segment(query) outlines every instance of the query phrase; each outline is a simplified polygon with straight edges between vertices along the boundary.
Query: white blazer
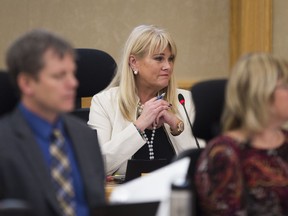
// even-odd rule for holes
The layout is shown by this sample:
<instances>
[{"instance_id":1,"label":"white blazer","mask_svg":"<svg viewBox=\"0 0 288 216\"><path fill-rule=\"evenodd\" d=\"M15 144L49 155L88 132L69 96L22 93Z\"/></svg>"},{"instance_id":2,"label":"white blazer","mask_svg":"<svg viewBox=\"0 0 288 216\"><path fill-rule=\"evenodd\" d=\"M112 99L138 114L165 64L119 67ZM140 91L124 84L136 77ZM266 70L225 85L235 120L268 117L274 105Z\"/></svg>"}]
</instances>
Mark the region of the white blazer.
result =
<instances>
[{"instance_id":1,"label":"white blazer","mask_svg":"<svg viewBox=\"0 0 288 216\"><path fill-rule=\"evenodd\" d=\"M120 174L125 174L126 170L127 162L146 142L138 132L132 122L128 121L122 116L118 103L118 87L114 87L107 90L105 90L93 96L91 103L88 125L92 128L97 130L98 137L104 159L106 163L106 174L110 175L115 173ZM164 126L176 152L177 155L184 150L191 148L197 148L196 143L191 131L188 120L185 114L185 110L179 102L178 108L180 115L178 116L184 123L184 131L178 136L174 136L170 134L170 127L166 123ZM192 123L194 120L195 112L190 90L177 89L177 94L180 93L184 95L186 109ZM205 143L203 140L199 140L200 147L204 147ZM136 112L135 114L135 121L136 119Z\"/></svg>"}]
</instances>

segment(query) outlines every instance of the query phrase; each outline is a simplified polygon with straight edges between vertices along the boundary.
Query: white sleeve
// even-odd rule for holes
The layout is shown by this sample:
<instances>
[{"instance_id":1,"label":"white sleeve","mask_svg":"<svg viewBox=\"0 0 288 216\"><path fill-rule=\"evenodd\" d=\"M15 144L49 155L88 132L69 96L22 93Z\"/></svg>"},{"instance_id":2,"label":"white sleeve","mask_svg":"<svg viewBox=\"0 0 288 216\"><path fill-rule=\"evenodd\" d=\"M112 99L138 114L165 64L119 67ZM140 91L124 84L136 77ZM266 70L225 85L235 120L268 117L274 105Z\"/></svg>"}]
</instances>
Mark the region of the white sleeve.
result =
<instances>
[{"instance_id":1,"label":"white sleeve","mask_svg":"<svg viewBox=\"0 0 288 216\"><path fill-rule=\"evenodd\" d=\"M106 174L108 175L112 174L116 171L120 174L124 174L126 170L126 166L127 160L131 158L145 143L142 137L138 132L136 128L132 122L124 121L123 118L116 117L120 111L118 107L117 101L114 97L104 96L100 94L96 94L92 99L91 104L88 125L92 128L97 130L98 137L101 148L101 150L105 160L105 164Z\"/></svg>"}]
</instances>

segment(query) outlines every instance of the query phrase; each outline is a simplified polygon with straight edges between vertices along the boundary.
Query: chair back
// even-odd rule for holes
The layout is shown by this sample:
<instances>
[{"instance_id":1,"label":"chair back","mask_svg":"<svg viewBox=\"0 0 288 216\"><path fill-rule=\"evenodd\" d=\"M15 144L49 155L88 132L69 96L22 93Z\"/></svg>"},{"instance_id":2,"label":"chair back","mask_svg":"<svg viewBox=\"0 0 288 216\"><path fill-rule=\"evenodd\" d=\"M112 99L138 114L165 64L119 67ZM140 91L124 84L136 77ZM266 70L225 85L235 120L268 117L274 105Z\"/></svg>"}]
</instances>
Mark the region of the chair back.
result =
<instances>
[{"instance_id":1,"label":"chair back","mask_svg":"<svg viewBox=\"0 0 288 216\"><path fill-rule=\"evenodd\" d=\"M213 79L211 80L207 80L196 83L191 87L192 98L195 106L195 119L193 125L193 132L196 137L204 139L207 142L213 138L221 133L221 125L220 121L223 110L225 99L225 91L226 87L227 79Z\"/></svg>"},{"instance_id":2,"label":"chair back","mask_svg":"<svg viewBox=\"0 0 288 216\"><path fill-rule=\"evenodd\" d=\"M2 70L0 70L0 116L1 116L12 111L15 107L19 100L18 96L17 96L15 88L13 86L8 73L6 71Z\"/></svg>"},{"instance_id":3,"label":"chair back","mask_svg":"<svg viewBox=\"0 0 288 216\"><path fill-rule=\"evenodd\" d=\"M96 49L82 48L75 49L77 57L76 62L77 67L76 76L78 80L79 84L77 91L75 109L72 113L77 116L86 121L88 121L89 111L89 107L83 108L82 105L82 98L91 97L95 94L99 92L108 86L114 75L117 68L117 65L113 57L104 51Z\"/></svg>"}]
</instances>

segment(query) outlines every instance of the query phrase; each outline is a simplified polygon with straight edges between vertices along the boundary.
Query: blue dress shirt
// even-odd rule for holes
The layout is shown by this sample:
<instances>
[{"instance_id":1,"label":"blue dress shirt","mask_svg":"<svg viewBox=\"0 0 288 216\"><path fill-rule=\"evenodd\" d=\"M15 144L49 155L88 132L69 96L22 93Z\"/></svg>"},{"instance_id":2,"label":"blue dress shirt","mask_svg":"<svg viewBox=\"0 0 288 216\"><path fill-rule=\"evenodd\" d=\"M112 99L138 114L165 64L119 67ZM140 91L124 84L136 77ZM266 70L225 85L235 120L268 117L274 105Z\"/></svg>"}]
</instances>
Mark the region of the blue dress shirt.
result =
<instances>
[{"instance_id":1,"label":"blue dress shirt","mask_svg":"<svg viewBox=\"0 0 288 216\"><path fill-rule=\"evenodd\" d=\"M20 103L18 107L20 110L31 129L40 148L43 154L48 170L51 162L51 156L49 152L49 148L51 137L52 131L56 128L60 130L64 136L68 154L68 157L70 161L73 181L73 185L75 193L76 213L79 216L86 216L90 215L88 206L85 198L82 178L81 177L76 159L73 151L73 147L71 141L68 136L64 128L63 121L60 117L54 124L52 124L28 110L24 105Z\"/></svg>"}]
</instances>

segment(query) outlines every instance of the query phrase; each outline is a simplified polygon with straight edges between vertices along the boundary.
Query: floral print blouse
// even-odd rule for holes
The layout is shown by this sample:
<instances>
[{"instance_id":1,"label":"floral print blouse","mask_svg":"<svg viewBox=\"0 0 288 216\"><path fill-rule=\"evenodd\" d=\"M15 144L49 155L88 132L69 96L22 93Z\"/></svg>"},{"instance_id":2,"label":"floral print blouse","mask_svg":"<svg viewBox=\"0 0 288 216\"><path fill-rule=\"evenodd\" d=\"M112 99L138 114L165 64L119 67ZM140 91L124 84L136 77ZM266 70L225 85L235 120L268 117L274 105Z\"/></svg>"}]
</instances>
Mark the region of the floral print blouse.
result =
<instances>
[{"instance_id":1,"label":"floral print blouse","mask_svg":"<svg viewBox=\"0 0 288 216\"><path fill-rule=\"evenodd\" d=\"M214 139L210 142L202 153L198 161L195 177L195 182L198 200L202 210L203 215L219 215L223 216L242 215L260 216L288 215L288 132L284 131L286 137L285 141L279 148L270 150L257 149L250 146L249 143L240 143L233 139L227 136L220 136Z\"/></svg>"}]
</instances>

